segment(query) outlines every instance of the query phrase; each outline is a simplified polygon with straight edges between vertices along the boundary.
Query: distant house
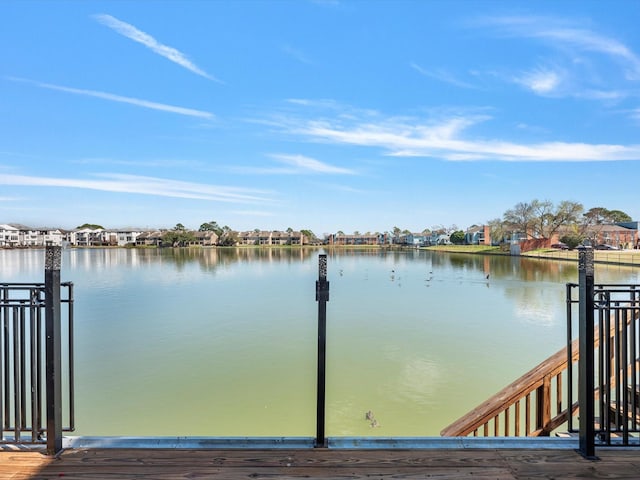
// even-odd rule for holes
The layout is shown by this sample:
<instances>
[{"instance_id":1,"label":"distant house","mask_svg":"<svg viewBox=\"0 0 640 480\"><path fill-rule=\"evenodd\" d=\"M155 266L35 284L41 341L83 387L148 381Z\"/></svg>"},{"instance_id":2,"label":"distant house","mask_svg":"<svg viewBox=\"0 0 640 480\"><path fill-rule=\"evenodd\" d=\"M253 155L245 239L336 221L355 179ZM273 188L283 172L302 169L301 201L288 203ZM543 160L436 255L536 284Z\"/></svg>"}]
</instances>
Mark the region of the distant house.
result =
<instances>
[{"instance_id":1,"label":"distant house","mask_svg":"<svg viewBox=\"0 0 640 480\"><path fill-rule=\"evenodd\" d=\"M151 231L147 232L143 232L139 234L136 238L136 246L154 246L158 247L162 246L162 242L163 232L159 231Z\"/></svg>"},{"instance_id":2,"label":"distant house","mask_svg":"<svg viewBox=\"0 0 640 480\"><path fill-rule=\"evenodd\" d=\"M103 232L102 236L102 240L105 245L116 246L136 245L136 240L139 235L143 233L141 230L133 229L108 229Z\"/></svg>"},{"instance_id":3,"label":"distant house","mask_svg":"<svg viewBox=\"0 0 640 480\"><path fill-rule=\"evenodd\" d=\"M431 235L424 233L409 233L400 236L400 243L404 245L418 247L429 246L431 241Z\"/></svg>"},{"instance_id":4,"label":"distant house","mask_svg":"<svg viewBox=\"0 0 640 480\"><path fill-rule=\"evenodd\" d=\"M61 246L63 242L64 236L63 232L59 229L43 228L37 228L16 224L2 224L0 227L0 247L43 247L48 245Z\"/></svg>"},{"instance_id":5,"label":"distant house","mask_svg":"<svg viewBox=\"0 0 640 480\"><path fill-rule=\"evenodd\" d=\"M192 244L203 246L213 246L217 245L218 240L218 236L215 232L211 231L198 231L193 233L196 240Z\"/></svg>"},{"instance_id":6,"label":"distant house","mask_svg":"<svg viewBox=\"0 0 640 480\"><path fill-rule=\"evenodd\" d=\"M0 224L0 247L14 247L19 245L19 231L17 228L7 224Z\"/></svg>"},{"instance_id":7,"label":"distant house","mask_svg":"<svg viewBox=\"0 0 640 480\"><path fill-rule=\"evenodd\" d=\"M589 228L586 233L588 237L594 245L598 245L602 244L609 245L619 248L632 248L638 244L638 222L626 222L619 224L595 225Z\"/></svg>"},{"instance_id":8,"label":"distant house","mask_svg":"<svg viewBox=\"0 0 640 480\"><path fill-rule=\"evenodd\" d=\"M344 246L348 245L355 246L361 245L365 246L370 245L376 245L380 244L381 236L376 234L360 235L362 234L330 234L327 238L327 242L329 245Z\"/></svg>"},{"instance_id":9,"label":"distant house","mask_svg":"<svg viewBox=\"0 0 640 480\"><path fill-rule=\"evenodd\" d=\"M431 232L430 241L430 245L450 245L450 234L443 229L438 229L440 230L435 230Z\"/></svg>"},{"instance_id":10,"label":"distant house","mask_svg":"<svg viewBox=\"0 0 640 480\"><path fill-rule=\"evenodd\" d=\"M470 245L491 245L490 230L489 226L486 225L480 226L475 225L467 229L465 233L465 244Z\"/></svg>"},{"instance_id":11,"label":"distant house","mask_svg":"<svg viewBox=\"0 0 640 480\"><path fill-rule=\"evenodd\" d=\"M107 244L105 237L105 229L95 229L86 228L73 230L69 233L69 240L72 245L81 247L92 246L99 246Z\"/></svg>"}]
</instances>

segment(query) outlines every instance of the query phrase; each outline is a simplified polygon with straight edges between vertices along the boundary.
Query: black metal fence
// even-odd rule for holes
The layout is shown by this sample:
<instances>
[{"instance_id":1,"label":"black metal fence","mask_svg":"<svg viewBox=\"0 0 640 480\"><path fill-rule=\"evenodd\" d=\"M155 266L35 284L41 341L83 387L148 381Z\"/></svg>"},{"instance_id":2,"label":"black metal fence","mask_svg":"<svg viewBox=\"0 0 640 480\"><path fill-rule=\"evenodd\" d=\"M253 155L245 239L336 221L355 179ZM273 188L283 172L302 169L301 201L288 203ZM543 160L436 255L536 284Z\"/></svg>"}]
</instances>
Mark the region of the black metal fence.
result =
<instances>
[{"instance_id":1,"label":"black metal fence","mask_svg":"<svg viewBox=\"0 0 640 480\"><path fill-rule=\"evenodd\" d=\"M574 335L577 319L580 343L580 359L577 369L570 368L568 374L568 385L578 385L577 391L573 388L568 388L568 405L574 405L576 393L579 407L579 425L575 424L573 417L569 416L569 432L578 432L580 436L580 450L586 457L593 457L595 445L620 446L640 446L640 284L594 284L593 279L593 264L589 265L589 252L580 252L583 257L579 263L580 284L567 284L567 321L568 359L573 355L571 341ZM574 315L577 304L579 313L578 318ZM579 298L574 297L577 288Z\"/></svg>"},{"instance_id":2,"label":"black metal fence","mask_svg":"<svg viewBox=\"0 0 640 480\"><path fill-rule=\"evenodd\" d=\"M62 449L62 432L74 431L73 283L69 282L61 283L59 275L59 250L50 253L48 248L44 283L0 283L0 443L46 444L48 453L54 454ZM63 418L67 425L62 426Z\"/></svg>"}]
</instances>

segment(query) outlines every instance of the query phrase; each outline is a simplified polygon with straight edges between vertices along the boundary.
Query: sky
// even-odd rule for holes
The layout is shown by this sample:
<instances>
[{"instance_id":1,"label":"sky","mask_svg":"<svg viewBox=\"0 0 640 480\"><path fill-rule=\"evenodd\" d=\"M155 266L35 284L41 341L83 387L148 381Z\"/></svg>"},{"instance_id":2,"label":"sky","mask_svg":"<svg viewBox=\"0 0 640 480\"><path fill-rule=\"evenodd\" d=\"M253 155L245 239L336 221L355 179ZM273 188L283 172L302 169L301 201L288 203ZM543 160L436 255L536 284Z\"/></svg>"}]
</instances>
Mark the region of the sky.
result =
<instances>
[{"instance_id":1,"label":"sky","mask_svg":"<svg viewBox=\"0 0 640 480\"><path fill-rule=\"evenodd\" d=\"M385 232L397 227L417 232L443 225L462 229L500 217L517 203L536 199L621 210L640 221L640 1L634 0L590 1L348 1L344 0L246 1L0 1L0 223L71 228L90 222L109 228L172 228L178 223L193 229L210 220L237 230L311 229L317 236L331 232Z\"/></svg>"}]
</instances>

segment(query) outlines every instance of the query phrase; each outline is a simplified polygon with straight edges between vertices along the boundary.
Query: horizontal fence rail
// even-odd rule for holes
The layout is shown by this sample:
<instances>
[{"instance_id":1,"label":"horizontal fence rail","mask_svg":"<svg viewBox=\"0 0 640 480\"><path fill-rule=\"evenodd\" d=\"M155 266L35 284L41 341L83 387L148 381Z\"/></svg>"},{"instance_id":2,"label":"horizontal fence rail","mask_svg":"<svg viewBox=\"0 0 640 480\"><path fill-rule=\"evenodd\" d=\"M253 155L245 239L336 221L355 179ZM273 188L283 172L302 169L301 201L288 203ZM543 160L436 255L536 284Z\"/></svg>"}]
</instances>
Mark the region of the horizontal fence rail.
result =
<instances>
[{"instance_id":1,"label":"horizontal fence rail","mask_svg":"<svg viewBox=\"0 0 640 480\"><path fill-rule=\"evenodd\" d=\"M46 355L45 302L45 283L0 283L0 443L45 443L47 434L46 419L47 396L46 391ZM62 331L64 336L65 368L62 375L68 396L65 400L67 425L61 428L66 432L75 430L74 408L73 291L73 282L61 283L61 295Z\"/></svg>"}]
</instances>

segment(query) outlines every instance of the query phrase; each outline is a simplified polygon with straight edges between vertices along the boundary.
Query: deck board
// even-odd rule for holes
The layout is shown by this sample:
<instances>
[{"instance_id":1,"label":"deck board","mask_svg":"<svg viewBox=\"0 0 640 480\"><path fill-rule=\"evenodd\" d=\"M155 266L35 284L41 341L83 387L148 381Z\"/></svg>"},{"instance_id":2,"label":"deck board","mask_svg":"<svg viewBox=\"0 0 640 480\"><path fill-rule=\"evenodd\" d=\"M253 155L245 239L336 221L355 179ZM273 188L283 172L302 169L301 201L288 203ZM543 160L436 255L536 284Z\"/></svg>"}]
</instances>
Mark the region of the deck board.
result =
<instances>
[{"instance_id":1,"label":"deck board","mask_svg":"<svg viewBox=\"0 0 640 480\"><path fill-rule=\"evenodd\" d=\"M130 480L226 479L230 480L281 479L404 479L408 480L430 478L441 480L476 479L512 480L529 479L640 479L640 449L605 449L597 451L598 461L587 460L572 450L486 449L346 450L299 449L295 450L237 450L135 449L68 449L54 459L33 451L0 451L0 478L11 480Z\"/></svg>"}]
</instances>

